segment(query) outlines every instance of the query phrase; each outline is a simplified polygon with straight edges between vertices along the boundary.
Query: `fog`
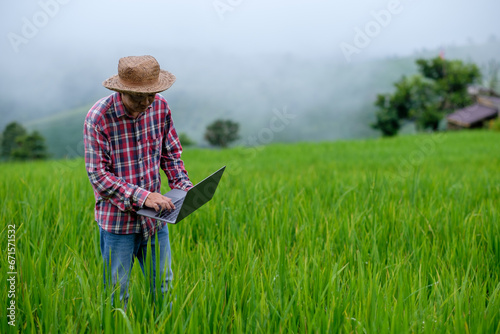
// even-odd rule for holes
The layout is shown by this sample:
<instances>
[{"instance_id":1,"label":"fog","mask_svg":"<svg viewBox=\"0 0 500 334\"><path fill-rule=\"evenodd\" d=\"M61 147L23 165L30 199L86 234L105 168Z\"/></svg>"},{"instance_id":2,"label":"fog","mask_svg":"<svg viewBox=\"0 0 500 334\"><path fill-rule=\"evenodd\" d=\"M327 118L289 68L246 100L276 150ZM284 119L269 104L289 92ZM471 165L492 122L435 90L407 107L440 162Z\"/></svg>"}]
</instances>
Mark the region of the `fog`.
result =
<instances>
[{"instance_id":1,"label":"fog","mask_svg":"<svg viewBox=\"0 0 500 334\"><path fill-rule=\"evenodd\" d=\"M365 52L365 56L409 53L420 48L438 47L446 43L460 43L470 38L480 40L499 30L498 15L500 3L494 0L459 1L445 0L438 1L422 0L374 0L370 1L280 0L267 1L259 0L148 1L128 0L103 1L53 0L60 6L51 10L54 14L28 44L20 47L20 52L29 52L48 44L64 44L68 49L75 50L87 55L93 55L102 48L115 50L118 45L131 53L143 52L154 46L183 48L193 50L214 50L240 54L287 53L309 56L324 55L342 57L339 47L340 42L352 42L355 27L363 28L373 17L372 13L377 13L391 6L398 9L388 24ZM24 17L32 22L36 12L50 7L51 0L42 0L30 2L1 2L1 27L4 37L9 31L20 34ZM3 38L2 49L12 51L8 38ZM6 59L16 59L12 52L1 52Z\"/></svg>"},{"instance_id":2,"label":"fog","mask_svg":"<svg viewBox=\"0 0 500 334\"><path fill-rule=\"evenodd\" d=\"M373 1L221 0L159 1L117 0L111 1L42 0L31 2L0 2L1 57L0 127L13 120L28 124L34 120L90 104L111 92L101 86L102 81L116 73L118 60L122 56L150 54L157 58L161 67L177 75L177 82L164 94L171 104L176 122L183 130L199 140L204 126L216 117L233 118L241 122L243 134L249 135L266 126L277 110L286 110L300 120L287 131L276 135L276 139L291 140L298 139L313 140L355 137L369 132L366 119L360 126L360 119L367 115L375 95L389 89L391 81L398 79L405 70L415 70L409 65L395 65L386 71L380 68L381 60L385 66L391 64L391 60L421 55L434 56L441 50L451 57L462 46L467 46L473 54L459 53L464 58L485 62L494 55L498 60L498 48L474 53L474 45L498 44L495 35L499 30L498 17L500 2L492 0L462 1L399 0ZM296 139L291 131L301 128L301 137Z\"/></svg>"}]
</instances>

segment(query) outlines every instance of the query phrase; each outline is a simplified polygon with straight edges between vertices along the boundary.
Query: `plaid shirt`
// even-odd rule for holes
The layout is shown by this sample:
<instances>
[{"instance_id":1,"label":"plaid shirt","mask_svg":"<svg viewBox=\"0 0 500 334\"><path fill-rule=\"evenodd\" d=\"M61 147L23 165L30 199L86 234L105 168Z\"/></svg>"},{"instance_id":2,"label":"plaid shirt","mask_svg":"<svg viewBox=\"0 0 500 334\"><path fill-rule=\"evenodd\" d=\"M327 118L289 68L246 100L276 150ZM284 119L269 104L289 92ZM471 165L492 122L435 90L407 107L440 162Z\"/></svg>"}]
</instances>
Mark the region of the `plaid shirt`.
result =
<instances>
[{"instance_id":1,"label":"plaid shirt","mask_svg":"<svg viewBox=\"0 0 500 334\"><path fill-rule=\"evenodd\" d=\"M136 214L137 210L141 208L150 192L160 192L161 179L158 168L163 169L167 176L170 188L187 190L193 186L184 167L181 157L182 148L173 124L169 107L163 96L157 94L153 103L147 110L135 119L127 114L119 92L98 101L87 114L84 127L85 163L90 182L94 190L95 200L95 220L106 231L117 234L142 233L145 240L163 227L162 222Z\"/></svg>"}]
</instances>

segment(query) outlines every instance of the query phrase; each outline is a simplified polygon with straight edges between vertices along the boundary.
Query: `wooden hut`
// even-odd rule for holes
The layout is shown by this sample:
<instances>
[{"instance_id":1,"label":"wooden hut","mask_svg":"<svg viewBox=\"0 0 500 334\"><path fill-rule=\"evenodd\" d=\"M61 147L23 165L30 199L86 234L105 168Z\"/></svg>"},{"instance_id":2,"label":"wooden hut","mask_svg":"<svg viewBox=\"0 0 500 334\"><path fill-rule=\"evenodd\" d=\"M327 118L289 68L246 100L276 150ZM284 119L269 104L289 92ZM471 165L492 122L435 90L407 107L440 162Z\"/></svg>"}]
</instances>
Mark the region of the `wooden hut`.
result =
<instances>
[{"instance_id":1,"label":"wooden hut","mask_svg":"<svg viewBox=\"0 0 500 334\"><path fill-rule=\"evenodd\" d=\"M458 110L447 116L447 128L451 130L464 129L480 128L487 126L487 122L498 117L500 108L500 97L494 96L483 96L479 95L474 97L476 101L475 104L462 109Z\"/></svg>"}]
</instances>

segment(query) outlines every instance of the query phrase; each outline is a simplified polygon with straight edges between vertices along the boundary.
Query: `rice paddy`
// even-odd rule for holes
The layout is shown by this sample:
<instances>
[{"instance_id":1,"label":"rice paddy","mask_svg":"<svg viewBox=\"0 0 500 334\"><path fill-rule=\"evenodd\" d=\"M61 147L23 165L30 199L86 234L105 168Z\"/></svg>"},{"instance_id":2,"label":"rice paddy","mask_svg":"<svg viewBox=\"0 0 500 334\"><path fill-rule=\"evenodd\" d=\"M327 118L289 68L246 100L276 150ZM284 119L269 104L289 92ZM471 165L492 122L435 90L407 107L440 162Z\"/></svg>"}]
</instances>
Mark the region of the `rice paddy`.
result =
<instances>
[{"instance_id":1,"label":"rice paddy","mask_svg":"<svg viewBox=\"0 0 500 334\"><path fill-rule=\"evenodd\" d=\"M153 299L138 263L133 267L128 308L112 307L110 297L102 283L102 262L93 210L94 200L82 159L24 163L3 163L0 183L2 254L0 277L4 287L0 292L2 303L0 333L321 333L500 333L500 149L498 132L476 131L444 134L408 136L391 139L323 143L277 144L255 148L238 147L225 150L185 149L183 158L192 180L196 183L223 165L228 166L212 201L177 225L169 225L174 279L165 300ZM15 225L15 269L9 268L7 253L9 225ZM10 271L16 271L15 298L8 297ZM10 326L7 307L15 300L15 326ZM167 181L163 178L162 190L167 191Z\"/></svg>"}]
</instances>

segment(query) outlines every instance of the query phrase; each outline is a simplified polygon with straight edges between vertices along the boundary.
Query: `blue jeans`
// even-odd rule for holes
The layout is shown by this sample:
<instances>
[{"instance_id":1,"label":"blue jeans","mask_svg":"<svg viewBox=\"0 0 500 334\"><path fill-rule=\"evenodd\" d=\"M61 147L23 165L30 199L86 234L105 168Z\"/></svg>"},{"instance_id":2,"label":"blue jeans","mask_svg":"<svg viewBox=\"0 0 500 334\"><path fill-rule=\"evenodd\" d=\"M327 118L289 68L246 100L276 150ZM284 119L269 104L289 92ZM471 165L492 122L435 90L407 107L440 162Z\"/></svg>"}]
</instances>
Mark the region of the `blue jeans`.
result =
<instances>
[{"instance_id":1,"label":"blue jeans","mask_svg":"<svg viewBox=\"0 0 500 334\"><path fill-rule=\"evenodd\" d=\"M145 270L148 240L144 240L141 234L127 234L121 235L108 232L99 227L100 233L100 248L104 263L104 286L111 284L112 289L119 281L120 287L120 299L124 304L124 308L126 308L129 296L128 291L128 287L130 274L135 258L137 258L144 275L146 275ZM148 278L154 297L157 269L157 251L159 256L159 263L158 265L161 282L161 289L162 295L166 295L168 288L168 284L173 278L173 274L171 270L171 253L169 240L168 227L166 225L151 238L151 267L147 272L151 274ZM112 301L114 296L114 291L112 294Z\"/></svg>"}]
</instances>

